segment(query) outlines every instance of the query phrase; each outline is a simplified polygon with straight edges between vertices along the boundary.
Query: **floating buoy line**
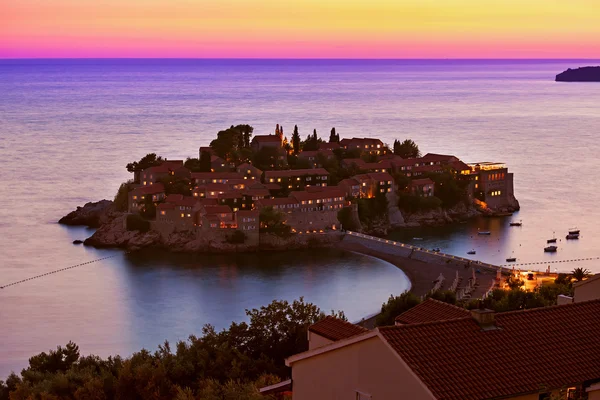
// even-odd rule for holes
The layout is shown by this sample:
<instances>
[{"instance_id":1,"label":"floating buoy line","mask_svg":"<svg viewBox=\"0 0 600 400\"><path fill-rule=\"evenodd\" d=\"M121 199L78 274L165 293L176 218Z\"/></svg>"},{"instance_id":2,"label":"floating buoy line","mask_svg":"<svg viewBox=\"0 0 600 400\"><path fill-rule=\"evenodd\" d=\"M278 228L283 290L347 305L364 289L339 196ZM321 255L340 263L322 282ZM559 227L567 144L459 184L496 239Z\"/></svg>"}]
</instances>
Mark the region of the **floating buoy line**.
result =
<instances>
[{"instance_id":1,"label":"floating buoy line","mask_svg":"<svg viewBox=\"0 0 600 400\"><path fill-rule=\"evenodd\" d=\"M585 258L575 259L566 260L544 261L535 262L523 263L516 263L504 264L500 266L504 267L521 266L540 265L550 264L563 263L577 262L586 261L599 260L600 258L600 257L593 257L589 258Z\"/></svg>"},{"instance_id":2,"label":"floating buoy line","mask_svg":"<svg viewBox=\"0 0 600 400\"><path fill-rule=\"evenodd\" d=\"M78 264L63 268L52 271L25 279L17 281L4 285L0 286L0 289L4 289L9 287L47 276L61 272L63 272L74 268L83 266L122 255L124 253L119 253L113 255L93 260Z\"/></svg>"}]
</instances>

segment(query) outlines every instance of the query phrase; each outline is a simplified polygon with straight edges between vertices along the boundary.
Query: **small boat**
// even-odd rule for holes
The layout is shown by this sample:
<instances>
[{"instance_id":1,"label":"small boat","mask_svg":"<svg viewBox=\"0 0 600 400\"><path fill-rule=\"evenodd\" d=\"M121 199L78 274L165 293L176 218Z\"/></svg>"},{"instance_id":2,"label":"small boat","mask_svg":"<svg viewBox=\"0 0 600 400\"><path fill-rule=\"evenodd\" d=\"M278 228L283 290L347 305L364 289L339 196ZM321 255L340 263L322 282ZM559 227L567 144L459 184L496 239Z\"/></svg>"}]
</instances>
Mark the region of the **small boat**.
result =
<instances>
[{"instance_id":1,"label":"small boat","mask_svg":"<svg viewBox=\"0 0 600 400\"><path fill-rule=\"evenodd\" d=\"M467 254L472 255L476 254L476 251L474 250L470 250L472 251L468 251Z\"/></svg>"},{"instance_id":2,"label":"small boat","mask_svg":"<svg viewBox=\"0 0 600 400\"><path fill-rule=\"evenodd\" d=\"M578 234L573 233L569 233L566 237L567 240L575 240L579 239L579 234L577 233Z\"/></svg>"},{"instance_id":3,"label":"small boat","mask_svg":"<svg viewBox=\"0 0 600 400\"><path fill-rule=\"evenodd\" d=\"M552 246L548 246L544 248L544 252L556 252L558 248L556 247L558 246L550 245Z\"/></svg>"},{"instance_id":4,"label":"small boat","mask_svg":"<svg viewBox=\"0 0 600 400\"><path fill-rule=\"evenodd\" d=\"M517 222L516 221L514 222L510 222L509 224L510 226L514 226L518 227L522 226L522 222L521 220Z\"/></svg>"},{"instance_id":5,"label":"small boat","mask_svg":"<svg viewBox=\"0 0 600 400\"><path fill-rule=\"evenodd\" d=\"M491 233L490 231L480 231L479 230L478 235L484 235L488 236L492 234Z\"/></svg>"},{"instance_id":6,"label":"small boat","mask_svg":"<svg viewBox=\"0 0 600 400\"><path fill-rule=\"evenodd\" d=\"M435 252L440 252L441 250L439 247L437 248L433 248L432 251Z\"/></svg>"},{"instance_id":7,"label":"small boat","mask_svg":"<svg viewBox=\"0 0 600 400\"><path fill-rule=\"evenodd\" d=\"M417 241L421 241L424 239L420 237L413 237L413 240Z\"/></svg>"},{"instance_id":8,"label":"small boat","mask_svg":"<svg viewBox=\"0 0 600 400\"><path fill-rule=\"evenodd\" d=\"M557 242L557 238L551 238L553 239L549 239L548 238L547 243L555 243Z\"/></svg>"},{"instance_id":9,"label":"small boat","mask_svg":"<svg viewBox=\"0 0 600 400\"><path fill-rule=\"evenodd\" d=\"M572 228L571 230L570 228L568 232L571 236L571 234L575 235L579 235L580 234L580 230L577 228Z\"/></svg>"},{"instance_id":10,"label":"small boat","mask_svg":"<svg viewBox=\"0 0 600 400\"><path fill-rule=\"evenodd\" d=\"M516 257L508 257L510 258L506 258L506 262L515 262L517 260Z\"/></svg>"}]
</instances>

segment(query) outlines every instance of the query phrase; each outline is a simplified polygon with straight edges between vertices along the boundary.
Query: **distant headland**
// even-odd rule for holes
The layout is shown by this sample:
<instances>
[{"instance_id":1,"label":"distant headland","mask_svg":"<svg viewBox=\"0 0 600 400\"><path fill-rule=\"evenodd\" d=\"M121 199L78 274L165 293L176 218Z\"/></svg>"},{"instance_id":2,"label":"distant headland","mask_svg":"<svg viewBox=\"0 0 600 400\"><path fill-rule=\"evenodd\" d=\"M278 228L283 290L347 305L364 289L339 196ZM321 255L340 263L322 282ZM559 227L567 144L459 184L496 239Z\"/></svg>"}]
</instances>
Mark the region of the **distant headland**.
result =
<instances>
[{"instance_id":1,"label":"distant headland","mask_svg":"<svg viewBox=\"0 0 600 400\"><path fill-rule=\"evenodd\" d=\"M570 68L560 74L556 75L556 82L600 82L600 66L588 66L575 69Z\"/></svg>"}]
</instances>

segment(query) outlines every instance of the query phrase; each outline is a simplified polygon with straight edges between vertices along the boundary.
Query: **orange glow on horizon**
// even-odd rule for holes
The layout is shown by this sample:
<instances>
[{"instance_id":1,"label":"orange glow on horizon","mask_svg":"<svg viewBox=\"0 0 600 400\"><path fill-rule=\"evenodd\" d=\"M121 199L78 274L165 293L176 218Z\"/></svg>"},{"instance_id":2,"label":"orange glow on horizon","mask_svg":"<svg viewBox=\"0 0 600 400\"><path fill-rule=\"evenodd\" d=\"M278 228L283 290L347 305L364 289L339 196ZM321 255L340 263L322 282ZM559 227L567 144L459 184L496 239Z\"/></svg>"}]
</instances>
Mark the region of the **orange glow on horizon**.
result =
<instances>
[{"instance_id":1,"label":"orange glow on horizon","mask_svg":"<svg viewBox=\"0 0 600 400\"><path fill-rule=\"evenodd\" d=\"M264 58L595 58L600 52L600 25L596 22L600 11L600 2L596 0L573 0L569 2L553 0L374 0L368 2L353 0L291 0L284 2L269 0L103 0L1 0L0 5L0 57L135 57Z\"/></svg>"}]
</instances>

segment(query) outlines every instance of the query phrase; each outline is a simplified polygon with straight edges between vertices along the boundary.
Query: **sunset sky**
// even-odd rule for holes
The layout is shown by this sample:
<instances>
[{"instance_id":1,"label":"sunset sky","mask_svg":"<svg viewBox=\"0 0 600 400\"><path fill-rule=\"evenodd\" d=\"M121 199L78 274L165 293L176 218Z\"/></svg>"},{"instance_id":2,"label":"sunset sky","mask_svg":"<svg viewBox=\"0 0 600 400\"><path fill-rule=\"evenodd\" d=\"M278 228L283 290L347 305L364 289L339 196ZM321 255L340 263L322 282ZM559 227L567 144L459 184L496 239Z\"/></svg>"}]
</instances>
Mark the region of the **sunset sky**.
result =
<instances>
[{"instance_id":1,"label":"sunset sky","mask_svg":"<svg viewBox=\"0 0 600 400\"><path fill-rule=\"evenodd\" d=\"M600 0L258 0L0 0L0 58L41 57L110 57L279 58L600 58Z\"/></svg>"}]
</instances>

